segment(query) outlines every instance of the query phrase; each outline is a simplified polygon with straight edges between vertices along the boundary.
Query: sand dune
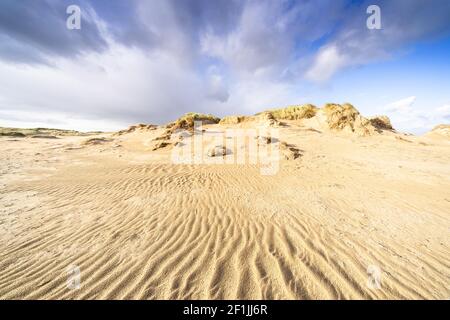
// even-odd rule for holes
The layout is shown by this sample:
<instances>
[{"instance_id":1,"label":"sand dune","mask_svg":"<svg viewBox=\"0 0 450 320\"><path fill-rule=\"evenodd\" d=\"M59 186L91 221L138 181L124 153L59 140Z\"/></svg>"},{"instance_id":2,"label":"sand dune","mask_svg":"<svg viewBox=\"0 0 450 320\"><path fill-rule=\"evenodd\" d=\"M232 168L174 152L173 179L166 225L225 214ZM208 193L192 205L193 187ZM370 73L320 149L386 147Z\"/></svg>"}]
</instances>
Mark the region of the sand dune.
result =
<instances>
[{"instance_id":1,"label":"sand dune","mask_svg":"<svg viewBox=\"0 0 450 320\"><path fill-rule=\"evenodd\" d=\"M279 140L299 150L296 159L281 158L278 172L273 175L262 175L258 164L174 164L171 160L175 136L164 137L171 144L153 151L155 139L167 133L164 127L142 126L116 134L104 134L93 137L65 136L58 139L1 138L0 213L0 299L392 299L447 299L450 295L450 219L450 140L442 138L407 136L389 130L364 137L346 131L332 132L323 127L323 123L312 117L303 119L281 120ZM227 128L254 127L254 122L233 119L219 124L208 124L204 128L222 132ZM68 266L78 266L81 276L79 289L68 288ZM380 270L379 287L370 286L372 270Z\"/></svg>"}]
</instances>

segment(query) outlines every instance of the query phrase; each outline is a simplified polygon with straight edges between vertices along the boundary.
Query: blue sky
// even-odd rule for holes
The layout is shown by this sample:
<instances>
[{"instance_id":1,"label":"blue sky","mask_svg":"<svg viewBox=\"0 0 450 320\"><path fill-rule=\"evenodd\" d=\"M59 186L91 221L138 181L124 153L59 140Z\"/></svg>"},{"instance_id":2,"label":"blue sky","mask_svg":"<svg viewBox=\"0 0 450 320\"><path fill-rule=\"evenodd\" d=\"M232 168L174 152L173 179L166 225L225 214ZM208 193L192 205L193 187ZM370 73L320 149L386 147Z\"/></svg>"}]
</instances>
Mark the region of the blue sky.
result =
<instances>
[{"instance_id":1,"label":"blue sky","mask_svg":"<svg viewBox=\"0 0 450 320\"><path fill-rule=\"evenodd\" d=\"M221 116L233 114L252 114L268 108L305 103L312 103L320 106L328 102L351 102L365 115L387 114L397 129L415 133L425 132L438 123L450 123L450 0L400 0L380 1L320 0L311 1L275 0L244 1L230 0L158 0L152 1L126 0L1 0L0 5L0 126L40 126L95 130L115 130L138 122L165 123L189 111L206 112ZM66 25L66 7L74 3L81 8L82 21L80 30L67 30ZM381 10L381 30L369 30L366 26L367 6L377 4Z\"/></svg>"}]
</instances>

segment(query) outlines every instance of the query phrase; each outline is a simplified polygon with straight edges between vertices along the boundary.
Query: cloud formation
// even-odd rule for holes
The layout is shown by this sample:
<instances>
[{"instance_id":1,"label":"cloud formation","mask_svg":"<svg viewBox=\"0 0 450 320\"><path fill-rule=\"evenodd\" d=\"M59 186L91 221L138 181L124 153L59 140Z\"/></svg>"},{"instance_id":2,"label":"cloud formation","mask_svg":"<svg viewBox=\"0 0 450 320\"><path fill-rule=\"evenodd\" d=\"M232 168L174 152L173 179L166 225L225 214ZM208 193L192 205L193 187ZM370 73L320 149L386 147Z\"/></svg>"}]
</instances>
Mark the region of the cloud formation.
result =
<instances>
[{"instance_id":1,"label":"cloud formation","mask_svg":"<svg viewBox=\"0 0 450 320\"><path fill-rule=\"evenodd\" d=\"M89 4L83 2L83 32L72 32L66 28L66 8L74 1L55 1L47 0L41 1L25 0L21 1L5 0L0 3L0 56L3 61L23 63L46 63L51 64L52 57L59 56L71 58L81 55L86 51L102 52L107 49L107 44L100 30L95 12Z\"/></svg>"},{"instance_id":2,"label":"cloud formation","mask_svg":"<svg viewBox=\"0 0 450 320\"><path fill-rule=\"evenodd\" d=\"M416 100L416 96L412 96L410 97L404 98L397 101L391 103L386 106L386 111L390 112L394 112L403 113L403 114L408 113L412 111L412 106Z\"/></svg>"},{"instance_id":3,"label":"cloud formation","mask_svg":"<svg viewBox=\"0 0 450 320\"><path fill-rule=\"evenodd\" d=\"M435 110L435 114L439 117L441 117L445 119L445 121L450 122L450 104L446 104L446 105L440 107Z\"/></svg>"},{"instance_id":4,"label":"cloud formation","mask_svg":"<svg viewBox=\"0 0 450 320\"><path fill-rule=\"evenodd\" d=\"M343 70L394 57L410 44L422 39L444 36L450 33L450 2L442 0L425 1L421 0L377 1L382 9L382 30L367 30L366 25L366 7L374 1L326 0L311 1L273 0L254 1L204 0L107 1L69 0L3 0L0 4L0 122L34 118L40 123L59 124L67 128L75 123L100 121L120 126L135 122L164 123L185 112L192 111L213 113L218 115L252 113L264 108L303 101L307 93L299 89L312 85L322 86ZM78 4L82 11L82 30L65 29L66 7L70 4ZM48 113L50 117L42 118L42 113Z\"/></svg>"},{"instance_id":5,"label":"cloud formation","mask_svg":"<svg viewBox=\"0 0 450 320\"><path fill-rule=\"evenodd\" d=\"M410 97L404 98L386 105L384 109L389 116L398 124L398 129L403 130L413 130L428 131L437 124L450 122L450 104L446 104L440 107L432 106L426 110L415 108L414 107L417 97L415 95Z\"/></svg>"},{"instance_id":6,"label":"cloud formation","mask_svg":"<svg viewBox=\"0 0 450 320\"><path fill-rule=\"evenodd\" d=\"M416 41L428 39L449 33L450 29L449 19L450 15L450 2L445 0L426 1L422 0L398 0L394 1L375 1L379 6L381 11L381 30L372 30L365 27L368 15L362 14L362 10L366 10L369 5L374 4L374 1L365 1L360 6L352 7L342 21L343 25L336 33L334 39L320 48L313 64L306 74L309 79L320 82L329 79L341 69L365 64L390 58L404 48Z\"/></svg>"}]
</instances>

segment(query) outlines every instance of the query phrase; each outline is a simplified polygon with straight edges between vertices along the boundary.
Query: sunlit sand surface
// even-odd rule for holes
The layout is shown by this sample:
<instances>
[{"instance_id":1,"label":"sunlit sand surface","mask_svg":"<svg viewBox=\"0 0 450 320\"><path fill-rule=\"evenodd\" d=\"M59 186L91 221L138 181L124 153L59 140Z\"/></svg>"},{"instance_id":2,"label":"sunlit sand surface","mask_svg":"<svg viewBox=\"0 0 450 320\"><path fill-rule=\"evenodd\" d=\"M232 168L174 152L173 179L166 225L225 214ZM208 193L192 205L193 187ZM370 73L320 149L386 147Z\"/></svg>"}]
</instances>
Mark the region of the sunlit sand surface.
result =
<instances>
[{"instance_id":1,"label":"sunlit sand surface","mask_svg":"<svg viewBox=\"0 0 450 320\"><path fill-rule=\"evenodd\" d=\"M450 161L450 138L440 135L410 136L387 130L376 134L361 135L343 131L331 131L314 124L314 119L285 121L277 127L280 141L295 147L297 157L281 156L277 173L263 176L258 164L182 164L171 161L174 144L156 147L154 139L164 134L166 129L161 127L137 129L122 133L85 136L65 136L54 139L0 137L0 299L431 299L448 299L450 295ZM234 124L214 124L204 127L222 133L228 128L253 128L256 122ZM79 267L81 284L78 289L69 287L70 266Z\"/></svg>"}]
</instances>

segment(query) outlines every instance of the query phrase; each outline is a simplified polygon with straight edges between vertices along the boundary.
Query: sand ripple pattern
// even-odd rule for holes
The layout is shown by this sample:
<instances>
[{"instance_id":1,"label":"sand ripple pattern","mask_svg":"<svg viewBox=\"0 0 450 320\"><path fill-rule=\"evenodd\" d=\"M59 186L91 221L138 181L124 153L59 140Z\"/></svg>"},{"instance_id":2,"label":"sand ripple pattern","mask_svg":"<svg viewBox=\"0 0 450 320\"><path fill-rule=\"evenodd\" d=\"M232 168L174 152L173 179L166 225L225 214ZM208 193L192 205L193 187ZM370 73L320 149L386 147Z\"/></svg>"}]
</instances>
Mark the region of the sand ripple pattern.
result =
<instances>
[{"instance_id":1,"label":"sand ripple pattern","mask_svg":"<svg viewBox=\"0 0 450 320\"><path fill-rule=\"evenodd\" d=\"M0 299L385 299L448 299L450 295L450 196L449 145L434 141L419 145L413 136L410 143L399 142L391 136L360 139L328 135L291 126L286 128L283 139L302 149L302 158L281 163L279 172L272 176L262 176L257 165L175 165L165 160L168 151L153 153L140 148L140 136L116 149L115 144L81 147L78 138L67 138L54 141L1 141L0 169ZM68 266L77 266L80 271L80 289L68 288ZM377 287L373 287L373 270L378 270Z\"/></svg>"},{"instance_id":2,"label":"sand ripple pattern","mask_svg":"<svg viewBox=\"0 0 450 320\"><path fill-rule=\"evenodd\" d=\"M348 188L333 184L318 184L307 174L301 179L287 168L275 176L260 176L258 168L250 166L197 166L152 164L146 165L120 165L84 167L74 166L43 180L17 183L2 194L2 201L33 197L32 205L16 206L2 211L2 223L9 215L11 228L5 229L0 246L0 299L281 299L447 298L449 293L450 259L448 241L444 236L449 224L443 208L437 207L433 216L437 232L422 239L415 237L414 249L406 237L420 230L421 208L402 200L400 194L383 195L374 188L370 194L355 182L353 191L357 199L348 200ZM68 265L77 265L81 272L81 288L76 290L67 289ZM382 271L381 290L367 287L369 265L378 265ZM383 216L409 214L403 223L390 223Z\"/></svg>"}]
</instances>

